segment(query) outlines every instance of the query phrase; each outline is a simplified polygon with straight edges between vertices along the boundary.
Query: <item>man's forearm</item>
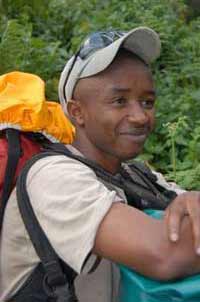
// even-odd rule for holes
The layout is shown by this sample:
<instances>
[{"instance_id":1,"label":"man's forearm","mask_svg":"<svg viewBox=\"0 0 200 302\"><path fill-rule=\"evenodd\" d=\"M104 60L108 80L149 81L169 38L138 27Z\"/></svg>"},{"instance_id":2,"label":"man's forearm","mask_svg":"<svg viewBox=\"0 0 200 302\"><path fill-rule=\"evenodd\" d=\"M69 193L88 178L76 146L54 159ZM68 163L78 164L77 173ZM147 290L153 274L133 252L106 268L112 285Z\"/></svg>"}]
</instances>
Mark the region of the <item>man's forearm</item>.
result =
<instances>
[{"instance_id":1,"label":"man's forearm","mask_svg":"<svg viewBox=\"0 0 200 302\"><path fill-rule=\"evenodd\" d=\"M162 220L158 221L135 209L120 203L113 205L109 212L103 220L97 233L94 249L94 253L111 260L128 266L134 269L138 272L149 277L162 280L167 280L185 276L200 271L200 258L195 254L193 246L193 240L189 221L185 220L180 241L173 243L168 240L167 229L166 223Z\"/></svg>"}]
</instances>

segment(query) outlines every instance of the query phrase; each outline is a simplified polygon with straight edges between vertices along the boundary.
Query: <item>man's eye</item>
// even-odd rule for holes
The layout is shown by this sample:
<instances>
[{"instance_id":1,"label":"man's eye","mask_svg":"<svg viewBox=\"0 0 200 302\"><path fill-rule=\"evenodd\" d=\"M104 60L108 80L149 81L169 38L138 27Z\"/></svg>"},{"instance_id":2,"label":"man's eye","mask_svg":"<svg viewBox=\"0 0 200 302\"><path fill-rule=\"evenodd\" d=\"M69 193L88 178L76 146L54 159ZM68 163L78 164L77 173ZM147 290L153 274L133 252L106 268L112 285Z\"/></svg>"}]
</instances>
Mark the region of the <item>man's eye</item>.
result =
<instances>
[{"instance_id":1,"label":"man's eye","mask_svg":"<svg viewBox=\"0 0 200 302\"><path fill-rule=\"evenodd\" d=\"M141 104L143 108L148 109L153 109L155 101L153 100L145 100L141 101Z\"/></svg>"},{"instance_id":2,"label":"man's eye","mask_svg":"<svg viewBox=\"0 0 200 302\"><path fill-rule=\"evenodd\" d=\"M114 103L118 105L122 105L126 104L126 99L122 97L116 99L115 98Z\"/></svg>"}]
</instances>

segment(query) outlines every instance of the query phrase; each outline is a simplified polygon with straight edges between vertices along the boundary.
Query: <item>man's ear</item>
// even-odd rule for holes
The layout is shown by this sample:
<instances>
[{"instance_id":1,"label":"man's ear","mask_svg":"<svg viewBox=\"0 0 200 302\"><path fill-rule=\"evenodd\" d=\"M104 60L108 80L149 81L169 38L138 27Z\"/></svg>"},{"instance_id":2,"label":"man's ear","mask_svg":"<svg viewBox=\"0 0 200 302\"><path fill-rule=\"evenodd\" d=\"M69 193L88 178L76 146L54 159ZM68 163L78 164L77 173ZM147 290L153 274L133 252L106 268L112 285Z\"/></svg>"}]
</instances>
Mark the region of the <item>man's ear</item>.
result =
<instances>
[{"instance_id":1,"label":"man's ear","mask_svg":"<svg viewBox=\"0 0 200 302\"><path fill-rule=\"evenodd\" d=\"M68 101L67 106L68 113L71 120L74 125L82 126L84 125L83 110L81 102L77 100L73 100L73 99Z\"/></svg>"}]
</instances>

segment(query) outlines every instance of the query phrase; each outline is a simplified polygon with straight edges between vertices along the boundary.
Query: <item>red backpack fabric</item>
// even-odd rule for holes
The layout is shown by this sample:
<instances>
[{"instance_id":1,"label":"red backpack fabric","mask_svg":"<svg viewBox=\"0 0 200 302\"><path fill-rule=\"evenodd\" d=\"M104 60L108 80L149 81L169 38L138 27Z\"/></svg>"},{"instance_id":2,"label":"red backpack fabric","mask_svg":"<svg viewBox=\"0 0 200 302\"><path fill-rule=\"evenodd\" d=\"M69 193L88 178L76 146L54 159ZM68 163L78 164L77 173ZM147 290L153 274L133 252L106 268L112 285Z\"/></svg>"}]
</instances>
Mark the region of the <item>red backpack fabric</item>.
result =
<instances>
[{"instance_id":1,"label":"red backpack fabric","mask_svg":"<svg viewBox=\"0 0 200 302\"><path fill-rule=\"evenodd\" d=\"M12 189L15 185L17 176L18 176L26 161L31 158L34 154L36 154L40 152L42 148L40 144L35 141L31 139L25 134L20 133L20 139L21 155L18 162L13 181L12 182ZM0 164L1 162L0 171L0 201L2 197L2 196L4 180L5 176L8 157L8 142L6 136L4 135L0 140Z\"/></svg>"},{"instance_id":2,"label":"red backpack fabric","mask_svg":"<svg viewBox=\"0 0 200 302\"><path fill-rule=\"evenodd\" d=\"M11 192L14 187L16 183L17 177L27 161L34 155L42 151L42 145L33 138L30 134L21 132L18 130L8 128L1 133L0 144L0 232L2 227L5 208Z\"/></svg>"}]
</instances>

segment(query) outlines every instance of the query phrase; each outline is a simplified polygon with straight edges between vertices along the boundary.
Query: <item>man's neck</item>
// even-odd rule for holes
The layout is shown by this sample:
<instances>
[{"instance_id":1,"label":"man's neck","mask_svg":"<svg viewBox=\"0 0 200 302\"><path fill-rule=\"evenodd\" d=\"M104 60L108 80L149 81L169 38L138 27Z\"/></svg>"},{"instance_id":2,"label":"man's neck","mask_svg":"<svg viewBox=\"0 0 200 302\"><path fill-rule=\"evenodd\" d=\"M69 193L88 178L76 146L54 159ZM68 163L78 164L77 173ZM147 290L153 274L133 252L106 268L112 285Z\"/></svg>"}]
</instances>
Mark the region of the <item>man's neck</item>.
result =
<instances>
[{"instance_id":1,"label":"man's neck","mask_svg":"<svg viewBox=\"0 0 200 302\"><path fill-rule=\"evenodd\" d=\"M98 150L93 146L91 148L90 144L82 144L80 141L76 140L72 143L72 146L79 150L85 157L95 162L107 171L113 174L116 174L118 171L121 165L121 163L119 159L115 158L112 156L110 154L101 152Z\"/></svg>"}]
</instances>

